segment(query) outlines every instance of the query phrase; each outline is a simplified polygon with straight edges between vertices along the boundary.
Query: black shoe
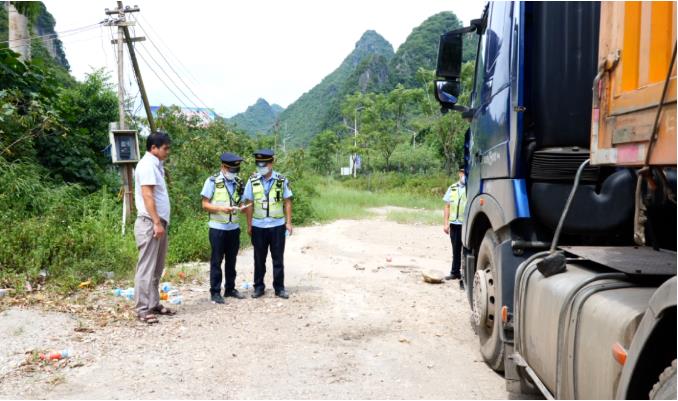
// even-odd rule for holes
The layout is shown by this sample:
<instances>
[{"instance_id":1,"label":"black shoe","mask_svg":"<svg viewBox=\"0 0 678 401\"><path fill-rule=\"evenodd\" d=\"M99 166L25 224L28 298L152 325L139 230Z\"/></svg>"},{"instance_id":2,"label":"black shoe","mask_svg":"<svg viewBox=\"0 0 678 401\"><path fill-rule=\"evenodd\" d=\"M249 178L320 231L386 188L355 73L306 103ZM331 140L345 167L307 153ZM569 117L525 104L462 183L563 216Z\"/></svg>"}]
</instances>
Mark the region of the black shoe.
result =
<instances>
[{"instance_id":1,"label":"black shoe","mask_svg":"<svg viewBox=\"0 0 678 401\"><path fill-rule=\"evenodd\" d=\"M223 297L219 294L212 294L211 297L211 302L217 304L225 304L225 301Z\"/></svg>"},{"instance_id":2,"label":"black shoe","mask_svg":"<svg viewBox=\"0 0 678 401\"><path fill-rule=\"evenodd\" d=\"M451 274L444 277L445 280L454 280L461 279L461 275L457 273L458 274Z\"/></svg>"},{"instance_id":3,"label":"black shoe","mask_svg":"<svg viewBox=\"0 0 678 401\"><path fill-rule=\"evenodd\" d=\"M232 289L234 290L227 291L224 293L224 297L232 297L238 299L243 299L245 298L242 294L241 295L237 289Z\"/></svg>"},{"instance_id":4,"label":"black shoe","mask_svg":"<svg viewBox=\"0 0 678 401\"><path fill-rule=\"evenodd\" d=\"M280 298L287 299L289 298L289 295L287 291L283 289L278 291L277 292L276 290L275 295Z\"/></svg>"},{"instance_id":5,"label":"black shoe","mask_svg":"<svg viewBox=\"0 0 678 401\"><path fill-rule=\"evenodd\" d=\"M265 290L263 289L255 289L253 293L251 295L252 298L258 298L263 296L265 292Z\"/></svg>"}]
</instances>

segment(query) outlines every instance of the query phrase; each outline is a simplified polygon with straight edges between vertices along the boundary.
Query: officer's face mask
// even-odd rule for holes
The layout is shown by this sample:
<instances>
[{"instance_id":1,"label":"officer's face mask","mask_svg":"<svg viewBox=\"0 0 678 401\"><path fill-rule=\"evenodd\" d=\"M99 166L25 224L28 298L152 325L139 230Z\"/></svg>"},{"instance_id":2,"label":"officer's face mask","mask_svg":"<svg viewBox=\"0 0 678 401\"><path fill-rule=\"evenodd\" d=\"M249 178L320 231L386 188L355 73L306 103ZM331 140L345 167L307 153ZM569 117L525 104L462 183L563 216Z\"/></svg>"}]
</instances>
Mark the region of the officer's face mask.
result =
<instances>
[{"instance_id":1,"label":"officer's face mask","mask_svg":"<svg viewBox=\"0 0 678 401\"><path fill-rule=\"evenodd\" d=\"M239 167L234 167L222 165L222 172L225 178L230 181L233 181L237 175L240 169Z\"/></svg>"},{"instance_id":2,"label":"officer's face mask","mask_svg":"<svg viewBox=\"0 0 678 401\"><path fill-rule=\"evenodd\" d=\"M270 166L268 163L264 162L258 162L257 165L257 170L258 174L263 175L267 175L271 170Z\"/></svg>"}]
</instances>

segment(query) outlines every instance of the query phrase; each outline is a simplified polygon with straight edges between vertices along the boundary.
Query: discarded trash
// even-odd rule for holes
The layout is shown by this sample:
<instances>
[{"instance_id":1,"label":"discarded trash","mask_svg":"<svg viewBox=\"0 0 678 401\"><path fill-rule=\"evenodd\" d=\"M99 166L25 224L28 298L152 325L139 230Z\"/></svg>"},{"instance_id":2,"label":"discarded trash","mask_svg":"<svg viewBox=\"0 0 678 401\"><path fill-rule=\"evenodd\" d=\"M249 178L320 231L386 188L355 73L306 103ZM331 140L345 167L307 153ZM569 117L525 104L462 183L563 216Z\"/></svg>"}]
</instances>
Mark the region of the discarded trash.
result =
<instances>
[{"instance_id":1,"label":"discarded trash","mask_svg":"<svg viewBox=\"0 0 678 401\"><path fill-rule=\"evenodd\" d=\"M87 288L91 286L92 284L91 280L87 280L87 281L82 282L77 286L81 289Z\"/></svg>"},{"instance_id":2,"label":"discarded trash","mask_svg":"<svg viewBox=\"0 0 678 401\"><path fill-rule=\"evenodd\" d=\"M440 273L435 271L429 271L427 272L422 272L422 276L424 281L428 283L435 284L439 284L443 283L444 279Z\"/></svg>"},{"instance_id":3,"label":"discarded trash","mask_svg":"<svg viewBox=\"0 0 678 401\"><path fill-rule=\"evenodd\" d=\"M387 256L386 258L386 262L390 262L392 261L392 257L391 256Z\"/></svg>"},{"instance_id":4,"label":"discarded trash","mask_svg":"<svg viewBox=\"0 0 678 401\"><path fill-rule=\"evenodd\" d=\"M28 281L26 281L25 284L25 288L26 292L32 292L33 290L31 283Z\"/></svg>"},{"instance_id":5,"label":"discarded trash","mask_svg":"<svg viewBox=\"0 0 678 401\"><path fill-rule=\"evenodd\" d=\"M248 289L252 288L252 284L248 282L243 282L241 286L242 289Z\"/></svg>"},{"instance_id":6,"label":"discarded trash","mask_svg":"<svg viewBox=\"0 0 678 401\"><path fill-rule=\"evenodd\" d=\"M161 300L165 301L169 299L169 297L167 293L161 292L160 295L160 300Z\"/></svg>"},{"instance_id":7,"label":"discarded trash","mask_svg":"<svg viewBox=\"0 0 678 401\"><path fill-rule=\"evenodd\" d=\"M120 297L124 297L130 300L134 299L134 290L133 286L128 288L124 290L119 288L114 289L113 291L113 295L117 297L120 296Z\"/></svg>"},{"instance_id":8,"label":"discarded trash","mask_svg":"<svg viewBox=\"0 0 678 401\"><path fill-rule=\"evenodd\" d=\"M182 302L182 297L180 296L177 296L170 298L169 302L172 304L181 304Z\"/></svg>"},{"instance_id":9,"label":"discarded trash","mask_svg":"<svg viewBox=\"0 0 678 401\"><path fill-rule=\"evenodd\" d=\"M71 355L70 351L66 349L59 352L54 352L47 354L40 354L40 359L43 360L59 360L67 358L71 356Z\"/></svg>"},{"instance_id":10,"label":"discarded trash","mask_svg":"<svg viewBox=\"0 0 678 401\"><path fill-rule=\"evenodd\" d=\"M181 270L178 274L178 276L181 280L185 280L186 278L186 273L182 271Z\"/></svg>"},{"instance_id":11,"label":"discarded trash","mask_svg":"<svg viewBox=\"0 0 678 401\"><path fill-rule=\"evenodd\" d=\"M168 282L163 282L165 283L162 283L160 288L162 292L168 292L173 289L172 284Z\"/></svg>"},{"instance_id":12,"label":"discarded trash","mask_svg":"<svg viewBox=\"0 0 678 401\"><path fill-rule=\"evenodd\" d=\"M0 297L2 297L6 295L9 295L9 293L15 291L12 289L0 289Z\"/></svg>"}]
</instances>

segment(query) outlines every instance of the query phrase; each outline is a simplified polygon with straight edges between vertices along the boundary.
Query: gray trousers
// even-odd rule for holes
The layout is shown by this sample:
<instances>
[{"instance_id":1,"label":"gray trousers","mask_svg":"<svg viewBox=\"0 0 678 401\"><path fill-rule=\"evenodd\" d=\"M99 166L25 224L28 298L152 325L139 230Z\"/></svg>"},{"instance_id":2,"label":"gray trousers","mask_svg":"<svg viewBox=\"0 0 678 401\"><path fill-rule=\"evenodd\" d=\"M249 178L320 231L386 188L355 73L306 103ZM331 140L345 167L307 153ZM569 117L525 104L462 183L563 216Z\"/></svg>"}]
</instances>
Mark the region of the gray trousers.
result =
<instances>
[{"instance_id":1,"label":"gray trousers","mask_svg":"<svg viewBox=\"0 0 678 401\"><path fill-rule=\"evenodd\" d=\"M139 253L139 257L136 269L135 280L135 300L136 304L135 309L138 315L143 315L150 312L155 308L160 305L159 288L160 279L163 272L168 244L168 239L167 232L159 239L153 237L154 232L152 220L148 217L138 216L135 222L134 230L136 243ZM162 221L166 229L167 226L166 222Z\"/></svg>"}]
</instances>

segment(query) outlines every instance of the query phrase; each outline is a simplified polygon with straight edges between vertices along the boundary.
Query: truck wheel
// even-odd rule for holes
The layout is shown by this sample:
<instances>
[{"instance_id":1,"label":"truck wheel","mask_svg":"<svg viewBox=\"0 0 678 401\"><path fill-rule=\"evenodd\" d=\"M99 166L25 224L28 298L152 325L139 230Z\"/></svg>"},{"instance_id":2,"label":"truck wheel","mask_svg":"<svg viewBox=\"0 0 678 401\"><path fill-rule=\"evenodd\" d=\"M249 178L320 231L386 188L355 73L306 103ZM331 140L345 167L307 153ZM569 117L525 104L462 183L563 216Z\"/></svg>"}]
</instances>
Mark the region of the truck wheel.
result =
<instances>
[{"instance_id":1,"label":"truck wheel","mask_svg":"<svg viewBox=\"0 0 678 401\"><path fill-rule=\"evenodd\" d=\"M501 302L497 297L497 290L498 285L494 255L494 249L499 245L493 230L487 230L479 248L473 284L473 305L472 320L475 330L479 337L481 354L488 365L493 369L500 372L504 371L504 344L501 338L500 306Z\"/></svg>"},{"instance_id":2,"label":"truck wheel","mask_svg":"<svg viewBox=\"0 0 678 401\"><path fill-rule=\"evenodd\" d=\"M652 400L675 400L677 396L676 370L677 371L676 359L674 359L670 366L665 369L660 375L657 383L653 387L649 394L649 398Z\"/></svg>"}]
</instances>

